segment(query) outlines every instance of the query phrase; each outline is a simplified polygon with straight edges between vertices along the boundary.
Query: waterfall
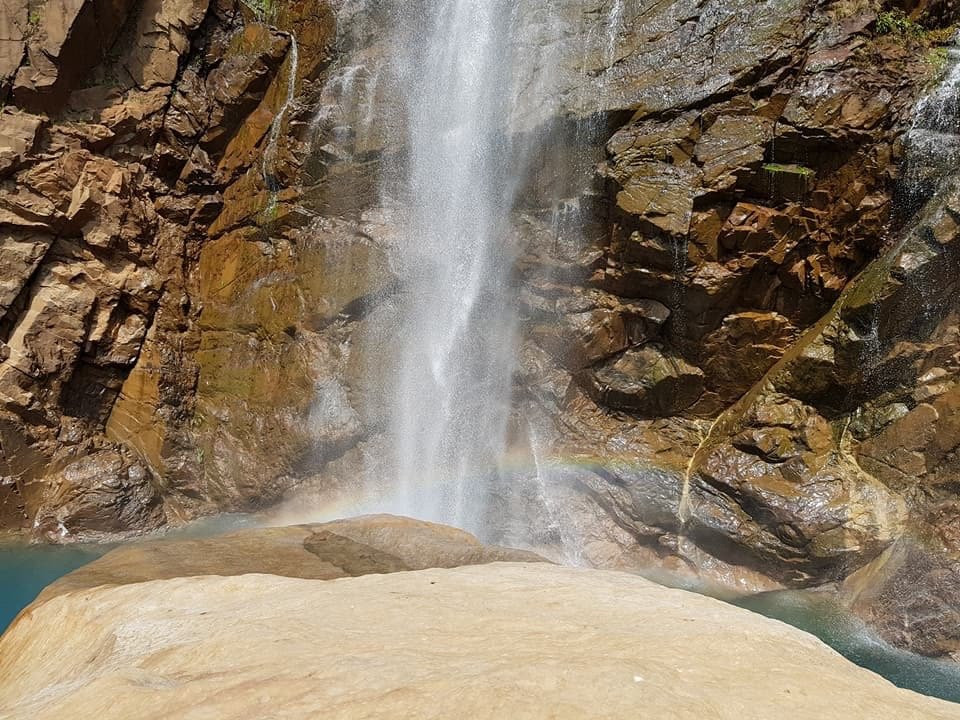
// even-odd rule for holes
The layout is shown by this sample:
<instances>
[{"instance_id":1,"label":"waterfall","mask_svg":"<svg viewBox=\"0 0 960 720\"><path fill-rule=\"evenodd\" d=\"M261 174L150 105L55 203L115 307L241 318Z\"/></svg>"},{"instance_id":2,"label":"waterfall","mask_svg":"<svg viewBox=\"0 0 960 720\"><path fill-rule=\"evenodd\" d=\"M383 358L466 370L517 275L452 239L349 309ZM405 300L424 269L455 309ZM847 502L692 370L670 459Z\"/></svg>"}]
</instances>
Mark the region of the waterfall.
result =
<instances>
[{"instance_id":1,"label":"waterfall","mask_svg":"<svg viewBox=\"0 0 960 720\"><path fill-rule=\"evenodd\" d=\"M610 9L606 26L606 39L604 51L604 58L607 65L612 66L617 60L617 42L619 35L622 31L625 20L625 4L626 0L614 0Z\"/></svg>"},{"instance_id":2,"label":"waterfall","mask_svg":"<svg viewBox=\"0 0 960 720\"><path fill-rule=\"evenodd\" d=\"M299 48L295 34L289 34L290 44L288 53L287 78L287 88L284 100L270 126L266 143L262 158L261 171L264 183L271 195L271 204L275 203L274 194L279 190L275 176L277 159L278 143L287 113L296 95L297 76L299 69Z\"/></svg>"},{"instance_id":3,"label":"waterfall","mask_svg":"<svg viewBox=\"0 0 960 720\"><path fill-rule=\"evenodd\" d=\"M422 44L407 46L399 62L399 88L407 116L409 162L401 175L406 197L395 267L404 287L400 305L401 322L396 384L390 403L390 443L401 511L476 529L483 500L483 473L494 473L504 452L510 401L516 325L516 305L511 286L513 251L507 238L507 221L517 180L510 163L518 151L505 133L515 98L512 87L513 48L515 4L501 0L457 0L437 4L434 15L425 19Z\"/></svg>"},{"instance_id":4,"label":"waterfall","mask_svg":"<svg viewBox=\"0 0 960 720\"><path fill-rule=\"evenodd\" d=\"M906 218L912 216L933 193L941 180L945 177L953 174L960 163L960 36L947 52L947 63L943 78L917 105L912 125L906 136L904 170L898 189L899 212Z\"/></svg>"},{"instance_id":5,"label":"waterfall","mask_svg":"<svg viewBox=\"0 0 960 720\"><path fill-rule=\"evenodd\" d=\"M329 71L313 121L314 147L322 156L373 169L376 196L366 200L359 219L387 229L378 239L396 282L353 350L363 361L366 387L359 392L375 397L376 410L367 421L372 440L362 449L364 466L346 502L352 512L391 512L456 525L491 539L492 515L517 510L504 505L502 490L512 483L544 480L526 466L521 473L505 466L515 450L535 455L538 449L522 448L526 434L510 432L526 422L513 399L514 375L520 331L517 255L540 241L522 228L532 226L553 232L549 253L570 255L578 250L591 209L584 203L603 144L595 139L589 99L599 92L589 76L587 58L604 56L622 27L626 1L599 2L610 22L598 21L596 7L572 2L543 3L537 0L345 0L338 9L339 60Z\"/></svg>"}]
</instances>

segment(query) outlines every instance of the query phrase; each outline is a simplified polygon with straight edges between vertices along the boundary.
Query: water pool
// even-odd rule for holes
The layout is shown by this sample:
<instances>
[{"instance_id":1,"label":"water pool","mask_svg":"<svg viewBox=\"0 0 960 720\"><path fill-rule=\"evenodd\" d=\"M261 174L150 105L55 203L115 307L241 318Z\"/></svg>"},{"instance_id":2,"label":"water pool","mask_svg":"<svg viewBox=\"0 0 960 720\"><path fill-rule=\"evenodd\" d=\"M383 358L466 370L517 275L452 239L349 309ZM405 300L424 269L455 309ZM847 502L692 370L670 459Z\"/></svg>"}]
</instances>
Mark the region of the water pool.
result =
<instances>
[{"instance_id":1,"label":"water pool","mask_svg":"<svg viewBox=\"0 0 960 720\"><path fill-rule=\"evenodd\" d=\"M27 546L9 545L0 545L0 633L4 630L22 609L28 605L44 587L65 574L86 564L99 557L112 547L104 545L80 545L58 546L32 545Z\"/></svg>"},{"instance_id":2,"label":"water pool","mask_svg":"<svg viewBox=\"0 0 960 720\"><path fill-rule=\"evenodd\" d=\"M26 544L11 542L0 543L0 635L5 630L20 611L25 607L50 583L68 573L102 556L119 544L88 544L82 543L63 545ZM258 524L259 518L250 515L224 514L198 520L185 526L155 535L135 539L127 542L163 539L178 539L207 537Z\"/></svg>"}]
</instances>

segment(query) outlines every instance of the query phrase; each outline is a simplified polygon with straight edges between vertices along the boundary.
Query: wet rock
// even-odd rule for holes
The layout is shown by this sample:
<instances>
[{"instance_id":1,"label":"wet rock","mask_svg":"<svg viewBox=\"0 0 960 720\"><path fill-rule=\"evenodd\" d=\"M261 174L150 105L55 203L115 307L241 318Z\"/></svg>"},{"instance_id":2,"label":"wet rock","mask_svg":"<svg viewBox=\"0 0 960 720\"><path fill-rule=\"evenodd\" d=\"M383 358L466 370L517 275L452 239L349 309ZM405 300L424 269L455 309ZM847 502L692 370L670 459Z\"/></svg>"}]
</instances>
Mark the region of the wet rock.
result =
<instances>
[{"instance_id":1,"label":"wet rock","mask_svg":"<svg viewBox=\"0 0 960 720\"><path fill-rule=\"evenodd\" d=\"M700 138L695 148L695 160L703 167L703 182L713 187L725 189L737 183L733 173L739 170L756 170L764 157L766 144L773 137L773 123L767 118L755 116L733 116L725 115L718 118Z\"/></svg>"},{"instance_id":2,"label":"wet rock","mask_svg":"<svg viewBox=\"0 0 960 720\"><path fill-rule=\"evenodd\" d=\"M77 460L49 479L45 500L36 513L34 524L36 530L53 538L62 538L90 533L114 533L126 531L130 528L155 529L164 522L161 498L148 469L122 451L107 449Z\"/></svg>"},{"instance_id":3,"label":"wet rock","mask_svg":"<svg viewBox=\"0 0 960 720\"><path fill-rule=\"evenodd\" d=\"M155 415L164 390L156 385L153 354L141 360L128 380L106 426L110 437L131 445L175 479L175 492L186 507L203 507L263 505L277 499L296 482L297 475L305 475L358 442L364 430L348 392L348 363L357 361L343 346L335 325L366 313L366 306L389 288L392 281L381 250L369 240L353 235L348 225L332 224L327 228L315 227L298 234L296 242L268 243L255 231L235 232L205 245L200 257L198 298L201 305L195 351L196 404L188 436L179 440L186 446L181 455L164 450L164 441L155 426Z\"/></svg>"},{"instance_id":4,"label":"wet rock","mask_svg":"<svg viewBox=\"0 0 960 720\"><path fill-rule=\"evenodd\" d=\"M746 428L726 445L711 452L698 466L692 493L690 531L701 545L742 560L752 555L763 561L765 572L796 584L817 584L841 577L876 557L903 532L906 516L904 501L830 446L829 429L823 421L815 419L801 428Z\"/></svg>"},{"instance_id":5,"label":"wet rock","mask_svg":"<svg viewBox=\"0 0 960 720\"><path fill-rule=\"evenodd\" d=\"M709 387L720 395L723 401L731 403L739 399L773 366L796 335L796 330L788 319L776 313L763 313L745 312L731 315L725 318L720 327L704 340L704 369Z\"/></svg>"},{"instance_id":6,"label":"wet rock","mask_svg":"<svg viewBox=\"0 0 960 720\"><path fill-rule=\"evenodd\" d=\"M631 173L617 197L617 206L625 212L644 219L655 229L674 236L684 236L689 229L694 197L700 181L699 173L694 169L663 164L642 163L631 167Z\"/></svg>"},{"instance_id":7,"label":"wet rock","mask_svg":"<svg viewBox=\"0 0 960 720\"><path fill-rule=\"evenodd\" d=\"M952 553L936 547L905 540L892 548L874 563L848 578L844 585L844 595L851 608L892 645L923 655L956 660L960 655L960 613L957 609L960 598L960 562L955 545ZM956 513L951 513L950 521L957 521Z\"/></svg>"},{"instance_id":8,"label":"wet rock","mask_svg":"<svg viewBox=\"0 0 960 720\"><path fill-rule=\"evenodd\" d=\"M649 345L639 349L626 351L619 357L590 372L590 389L604 404L617 409L633 412L646 417L660 417L678 414L694 404L703 391L704 381L702 371L679 358L665 354L655 346Z\"/></svg>"},{"instance_id":9,"label":"wet rock","mask_svg":"<svg viewBox=\"0 0 960 720\"><path fill-rule=\"evenodd\" d=\"M622 315L612 310L598 309L592 311L566 316L565 321L569 333L575 338L573 342L574 351L578 356L574 367L584 367L605 359L625 350L628 345L627 332Z\"/></svg>"},{"instance_id":10,"label":"wet rock","mask_svg":"<svg viewBox=\"0 0 960 720\"><path fill-rule=\"evenodd\" d=\"M588 296L556 300L551 310L572 309L580 311L561 314L557 319L550 315L540 328L543 342L571 369L576 371L598 363L620 353L630 347L637 346L657 337L670 312L664 305L652 300L639 300L627 301L596 291Z\"/></svg>"}]
</instances>

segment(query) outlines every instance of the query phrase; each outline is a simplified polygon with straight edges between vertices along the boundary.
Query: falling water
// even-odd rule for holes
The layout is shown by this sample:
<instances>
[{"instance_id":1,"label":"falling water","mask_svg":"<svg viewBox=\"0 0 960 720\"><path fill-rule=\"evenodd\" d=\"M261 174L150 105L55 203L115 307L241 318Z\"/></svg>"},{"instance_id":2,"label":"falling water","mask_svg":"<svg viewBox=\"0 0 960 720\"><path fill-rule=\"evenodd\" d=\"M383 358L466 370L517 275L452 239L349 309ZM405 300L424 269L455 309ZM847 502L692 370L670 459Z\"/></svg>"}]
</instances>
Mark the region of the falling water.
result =
<instances>
[{"instance_id":1,"label":"falling water","mask_svg":"<svg viewBox=\"0 0 960 720\"><path fill-rule=\"evenodd\" d=\"M553 253L575 253L591 208L581 201L592 178L593 155L586 159L583 147L603 148L586 126L593 122L584 98L598 94L596 83L586 76L586 57L603 57L621 31L626 0L600 3L610 22L598 21L594 7L567 0L550 3L526 0L344 0L339 11L341 63L331 69L313 125L316 149L325 155L376 168L377 194L360 219L377 216L396 291L370 326L359 353L365 359L367 392L376 398L374 461L366 453L358 500L350 502L353 512L387 511L457 525L489 538L490 520L502 489L517 479L504 467L513 441L509 428L523 425L512 396L519 330L516 258L525 242L523 217L540 227L554 225Z\"/></svg>"},{"instance_id":2,"label":"falling water","mask_svg":"<svg viewBox=\"0 0 960 720\"><path fill-rule=\"evenodd\" d=\"M605 60L607 65L613 65L617 59L617 41L623 29L625 18L625 9L626 0L614 0L609 12L606 29L607 38L605 45Z\"/></svg>"},{"instance_id":3,"label":"falling water","mask_svg":"<svg viewBox=\"0 0 960 720\"><path fill-rule=\"evenodd\" d=\"M543 446L535 423L528 421L528 429L534 464L534 482L537 498L545 516L545 525L548 532L555 533L559 541L559 559L564 565L581 566L586 564L583 555L582 542L560 510L561 501L555 496L556 474L549 459L541 457Z\"/></svg>"},{"instance_id":4,"label":"falling water","mask_svg":"<svg viewBox=\"0 0 960 720\"><path fill-rule=\"evenodd\" d=\"M403 284L398 374L390 427L400 501L407 512L468 527L475 526L484 488L476 472L494 472L504 452L509 411L516 321L511 284L513 252L507 240L507 217L513 203L515 178L510 159L518 153L505 133L516 98L512 88L514 4L503 0L456 0L440 4L426 22L423 43L408 47L399 61L399 82L408 121L409 163L404 172L407 206L396 265ZM417 490L425 485L434 489L426 496Z\"/></svg>"},{"instance_id":5,"label":"falling water","mask_svg":"<svg viewBox=\"0 0 960 720\"><path fill-rule=\"evenodd\" d=\"M939 183L946 175L954 173L960 161L960 37L948 51L946 71L941 82L918 103L914 115L914 120L905 140L906 153L903 176L899 186L899 211L906 217L912 216L932 194Z\"/></svg>"},{"instance_id":6,"label":"falling water","mask_svg":"<svg viewBox=\"0 0 960 720\"><path fill-rule=\"evenodd\" d=\"M290 34L289 59L286 96L283 103L274 118L269 130L267 141L262 157L261 172L266 186L271 194L275 193L278 189L277 181L275 176L277 159L278 143L287 113L296 95L297 76L299 68L299 48L295 35Z\"/></svg>"}]
</instances>

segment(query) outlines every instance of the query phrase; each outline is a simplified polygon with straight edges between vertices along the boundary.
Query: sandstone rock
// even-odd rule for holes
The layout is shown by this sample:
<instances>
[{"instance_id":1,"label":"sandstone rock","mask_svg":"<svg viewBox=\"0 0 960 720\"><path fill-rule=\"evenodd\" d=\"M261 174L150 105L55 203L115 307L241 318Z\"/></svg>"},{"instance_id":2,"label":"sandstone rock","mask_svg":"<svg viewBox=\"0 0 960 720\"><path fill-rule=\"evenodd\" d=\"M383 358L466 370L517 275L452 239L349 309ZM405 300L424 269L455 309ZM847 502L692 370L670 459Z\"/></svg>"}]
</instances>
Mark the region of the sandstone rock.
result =
<instances>
[{"instance_id":1,"label":"sandstone rock","mask_svg":"<svg viewBox=\"0 0 960 720\"><path fill-rule=\"evenodd\" d=\"M661 587L629 574L508 563L483 566L374 575L327 582L262 575L182 578L77 591L46 600L26 611L0 642L0 694L10 719L61 717L66 710L104 718L155 718L205 713L228 719L278 713L289 717L405 717L464 714L478 718L604 717L634 718L643 713L681 719L789 716L797 718L951 718L960 716L954 705L904 691L853 665L802 631L711 599ZM557 681L570 672L577 681Z\"/></svg>"},{"instance_id":2,"label":"sandstone rock","mask_svg":"<svg viewBox=\"0 0 960 720\"><path fill-rule=\"evenodd\" d=\"M19 320L8 340L11 351L10 367L32 377L41 377L58 374L65 375L82 350L82 343L86 335L86 325L96 299L93 289L80 284L72 285L66 280L75 269L68 264L46 266L29 300L28 309Z\"/></svg>"},{"instance_id":3,"label":"sandstone rock","mask_svg":"<svg viewBox=\"0 0 960 720\"><path fill-rule=\"evenodd\" d=\"M46 119L41 116L6 111L0 114L0 176L5 175L22 164L27 154L33 150L40 130L46 123Z\"/></svg>"},{"instance_id":4,"label":"sandstone rock","mask_svg":"<svg viewBox=\"0 0 960 720\"><path fill-rule=\"evenodd\" d=\"M606 32L600 32L580 56L592 86L590 93L569 93L574 108L585 115L596 111L598 93L600 107L632 109L640 116L660 114L671 109L695 107L710 98L732 90L744 83L752 70L765 64L775 66L790 54L800 39L797 29L809 23L805 4L790 0L779 5L777 13L757 14L753 4L746 2L709 2L700 15L691 15L687 3L661 4L646 2L627 9L622 30L612 37ZM571 72L564 80L572 85L584 82ZM582 6L570 2L571 12L583 12ZM752 38L750 43L742 43L742 37ZM682 55L683 63L676 63L675 58Z\"/></svg>"},{"instance_id":5,"label":"sandstone rock","mask_svg":"<svg viewBox=\"0 0 960 720\"><path fill-rule=\"evenodd\" d=\"M49 248L52 241L52 237L26 232L8 232L3 235L0 247L0 312L5 313L27 283Z\"/></svg>"},{"instance_id":6,"label":"sandstone rock","mask_svg":"<svg viewBox=\"0 0 960 720\"><path fill-rule=\"evenodd\" d=\"M191 358L198 341L186 335L199 315L190 277L200 250L191 238L202 237L223 204L222 187L213 175L223 147L197 147L198 139L218 122L228 138L262 100L288 45L286 37L259 24L246 34L266 41L244 45L239 15L225 5L210 9L204 0L158 0L137 5L120 0L66 0L33 8L10 2L0 12L0 92L9 102L0 117L0 174L15 176L0 192L0 220L4 233L0 255L2 444L0 522L5 527L36 527L46 533L118 532L153 527L167 517L154 484L170 455L175 467L189 467L182 457L182 428L191 418L197 370ZM209 97L225 71L236 76L235 91ZM330 25L308 32L314 53L321 54ZM329 7L297 8L303 16L330 17ZM130 461L128 439L147 465ZM258 163L252 155L236 166L239 172ZM307 405L313 390L309 381L302 390ZM7 83L17 70L11 103ZM156 487L177 486L178 480L161 480Z\"/></svg>"},{"instance_id":7,"label":"sandstone rock","mask_svg":"<svg viewBox=\"0 0 960 720\"><path fill-rule=\"evenodd\" d=\"M0 10L0 92L6 93L8 84L18 69L23 59L29 20L29 3L25 0L4 3Z\"/></svg>"},{"instance_id":8,"label":"sandstone rock","mask_svg":"<svg viewBox=\"0 0 960 720\"><path fill-rule=\"evenodd\" d=\"M131 42L132 49L125 62L125 68L139 88L149 89L157 85L169 85L176 79L180 57L189 50L189 34L197 28L206 12L210 0L180 0L176 2L155 0L140 12Z\"/></svg>"},{"instance_id":9,"label":"sandstone rock","mask_svg":"<svg viewBox=\"0 0 960 720\"><path fill-rule=\"evenodd\" d=\"M154 230L154 216L152 204L139 197L135 187L140 180L138 168L127 168L105 159L93 158L84 164L70 197L70 204L65 213L67 221L81 232L85 242L92 246L106 248L117 245L129 247L138 243Z\"/></svg>"},{"instance_id":10,"label":"sandstone rock","mask_svg":"<svg viewBox=\"0 0 960 720\"><path fill-rule=\"evenodd\" d=\"M14 86L14 98L18 105L26 109L41 108L56 108L61 105L76 82L103 60L123 25L132 6L131 0L49 0L42 7L37 27L28 44L29 63L20 67Z\"/></svg>"},{"instance_id":11,"label":"sandstone rock","mask_svg":"<svg viewBox=\"0 0 960 720\"><path fill-rule=\"evenodd\" d=\"M347 364L357 359L342 347L340 334L322 335L353 316L364 314L366 305L388 289L392 280L379 247L368 239L355 235L348 225L332 223L300 233L296 242L267 243L258 232L235 232L205 245L200 259L198 298L202 304L196 341L196 401L188 452L178 457L176 446L165 446L162 431L152 428L163 393L150 366L159 361L153 352L130 377L107 426L111 438L132 444L160 472L177 474L170 494L213 509L224 504L265 504L280 497L296 480L295 472L305 474L355 444L365 431L349 393Z\"/></svg>"},{"instance_id":12,"label":"sandstone rock","mask_svg":"<svg viewBox=\"0 0 960 720\"><path fill-rule=\"evenodd\" d=\"M808 229L801 219L793 217L787 213L748 203L738 203L731 211L718 236L718 242L726 254L765 253L772 257L777 264L782 264L787 253L793 249Z\"/></svg>"},{"instance_id":13,"label":"sandstone rock","mask_svg":"<svg viewBox=\"0 0 960 720\"><path fill-rule=\"evenodd\" d=\"M58 580L43 591L37 602L43 602L60 595L103 585L129 585L156 580L208 575L231 576L258 574L325 580L365 575L502 562L546 562L532 552L483 545L472 535L454 528L397 516L379 515L303 525L242 530L209 538L147 541L122 546Z\"/></svg>"}]
</instances>

